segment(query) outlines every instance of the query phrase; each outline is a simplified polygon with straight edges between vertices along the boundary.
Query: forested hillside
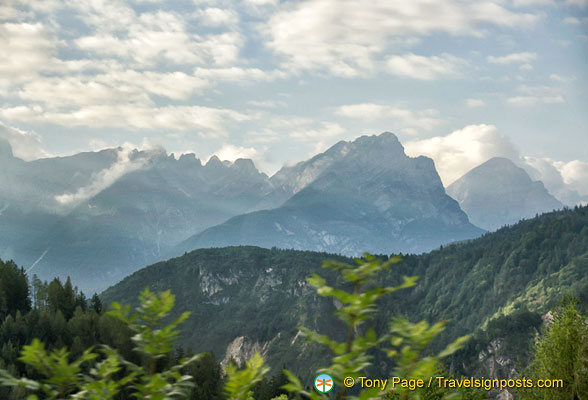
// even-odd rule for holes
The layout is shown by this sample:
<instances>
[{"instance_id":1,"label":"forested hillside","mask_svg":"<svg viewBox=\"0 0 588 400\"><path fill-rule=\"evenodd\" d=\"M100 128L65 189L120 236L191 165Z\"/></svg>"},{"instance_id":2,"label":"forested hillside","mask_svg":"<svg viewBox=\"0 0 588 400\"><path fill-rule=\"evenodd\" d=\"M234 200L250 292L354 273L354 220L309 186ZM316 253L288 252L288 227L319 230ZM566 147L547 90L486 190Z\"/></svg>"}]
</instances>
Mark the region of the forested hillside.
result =
<instances>
[{"instance_id":1,"label":"forested hillside","mask_svg":"<svg viewBox=\"0 0 588 400\"><path fill-rule=\"evenodd\" d=\"M382 284L396 283L402 275L416 275L420 277L418 284L409 291L403 291L385 301L378 319L381 328L392 315L403 314L414 320L450 320L445 332L436 343L437 348L464 334L474 334L474 339L454 360L455 369L465 374L483 366L477 365L478 356L491 345L514 366L528 359L531 333L537 333L541 323L540 315L550 310L567 294L575 294L584 308L588 302L588 206L545 214L468 242L453 244L420 256L406 255L382 280ZM315 295L304 279L314 271L326 275L319 267L325 258L346 259L338 256L321 253L247 247L231 247L198 250L174 259L153 265L135 273L103 294L104 301L133 302L137 292L146 286L156 291L170 289L177 294L177 311L193 310L182 340L197 351L213 350L219 359L229 356L239 359L247 358L255 351L261 351L275 368L285 364L300 374L321 363L321 357L306 347L298 336L297 326L303 325L333 335L341 334L338 324L330 316L336 306ZM485 362L490 353L479 358Z\"/></svg>"}]
</instances>

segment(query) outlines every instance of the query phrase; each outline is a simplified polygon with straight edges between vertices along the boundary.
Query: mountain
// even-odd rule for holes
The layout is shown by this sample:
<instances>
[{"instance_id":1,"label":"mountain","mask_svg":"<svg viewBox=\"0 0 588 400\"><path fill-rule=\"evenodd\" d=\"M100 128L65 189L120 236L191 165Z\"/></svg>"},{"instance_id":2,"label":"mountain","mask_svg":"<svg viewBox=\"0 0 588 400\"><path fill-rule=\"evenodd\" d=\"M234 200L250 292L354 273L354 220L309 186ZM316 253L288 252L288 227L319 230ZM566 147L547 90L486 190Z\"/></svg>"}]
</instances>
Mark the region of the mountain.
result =
<instances>
[{"instance_id":1,"label":"mountain","mask_svg":"<svg viewBox=\"0 0 588 400\"><path fill-rule=\"evenodd\" d=\"M434 344L436 351L463 334L474 334L467 346L450 360L452 371L499 379L514 377L528 361L532 342L541 328L542 316L568 294L577 295L584 310L588 304L588 206L541 215L464 243L452 244L422 255L409 255L380 277L378 283L385 286L397 284L402 276L416 275L420 277L415 287L397 292L381 300L374 325L382 329L393 315L404 315L412 320L449 321L444 332ZM137 293L146 287L156 291L171 290L176 296L175 317L185 310L193 312L182 328L182 342L196 351L213 351L219 359L234 358L241 361L257 351L261 352L275 371L285 365L307 379L316 366L325 366L325 355L305 343L297 329L301 325L338 338L346 332L332 315L337 305L318 294L304 281L311 273L320 273L332 285L336 277L318 267L325 258L352 263L350 258L317 252L271 249L243 246L196 250L177 258L155 264L136 272L102 294L103 301L136 304ZM380 356L376 356L377 376L385 376L383 370L391 366Z\"/></svg>"},{"instance_id":2,"label":"mountain","mask_svg":"<svg viewBox=\"0 0 588 400\"><path fill-rule=\"evenodd\" d=\"M472 223L487 230L496 230L502 226L512 224L524 218L528 218L544 212L562 208L562 204L549 193L541 181L532 181L527 173L508 159L496 157L489 160L470 171L446 188L448 194L457 201L469 217Z\"/></svg>"},{"instance_id":3,"label":"mountain","mask_svg":"<svg viewBox=\"0 0 588 400\"><path fill-rule=\"evenodd\" d=\"M14 158L9 146L0 146L0 163L7 165L0 174L0 255L7 259L12 258L44 279L69 275L86 291L103 289L136 269L159 259L163 253L191 235L247 211L273 189L268 177L257 170L251 160L239 159L232 163L224 163L214 156L204 165L192 154L182 156L177 160L162 149L142 151L121 148L27 162Z\"/></svg>"},{"instance_id":4,"label":"mountain","mask_svg":"<svg viewBox=\"0 0 588 400\"><path fill-rule=\"evenodd\" d=\"M282 168L271 180L275 189L266 197L281 198L292 196L279 207L238 216L189 238L176 249L177 254L197 248L236 245L250 245L323 251L357 256L364 251L380 253L401 252L423 252L447 243L471 238L481 235L483 231L472 225L457 203L446 194L431 159L425 157L409 158L394 133L384 133L378 136L363 136L352 142L340 142L325 152L293 167Z\"/></svg>"},{"instance_id":5,"label":"mountain","mask_svg":"<svg viewBox=\"0 0 588 400\"><path fill-rule=\"evenodd\" d=\"M84 152L72 156L48 158L26 162L13 156L11 145L6 141L0 138L0 200L12 207L24 212L36 211L49 212L56 212L66 210L61 202L57 201L56 196L66 193L91 184L94 176L101 171L106 169L116 162L118 149L110 149L97 152Z\"/></svg>"}]
</instances>

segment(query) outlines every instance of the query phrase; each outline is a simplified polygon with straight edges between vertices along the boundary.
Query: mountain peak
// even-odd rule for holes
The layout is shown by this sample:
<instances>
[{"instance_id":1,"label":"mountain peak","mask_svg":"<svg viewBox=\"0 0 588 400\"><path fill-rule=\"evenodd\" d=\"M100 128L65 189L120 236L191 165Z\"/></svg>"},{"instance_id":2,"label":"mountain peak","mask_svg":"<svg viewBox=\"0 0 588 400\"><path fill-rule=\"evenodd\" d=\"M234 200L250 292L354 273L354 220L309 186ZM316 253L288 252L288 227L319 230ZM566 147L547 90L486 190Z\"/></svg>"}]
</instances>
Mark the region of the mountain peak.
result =
<instances>
[{"instance_id":1,"label":"mountain peak","mask_svg":"<svg viewBox=\"0 0 588 400\"><path fill-rule=\"evenodd\" d=\"M479 167L490 168L514 169L518 169L519 167L511 160L507 158L501 157L493 157L480 165Z\"/></svg>"},{"instance_id":2,"label":"mountain peak","mask_svg":"<svg viewBox=\"0 0 588 400\"><path fill-rule=\"evenodd\" d=\"M469 180L483 181L487 183L491 178L493 187L505 185L528 185L533 181L528 174L521 168L516 165L512 160L501 157L494 157L474 168L464 175L460 180L464 179Z\"/></svg>"},{"instance_id":3,"label":"mountain peak","mask_svg":"<svg viewBox=\"0 0 588 400\"><path fill-rule=\"evenodd\" d=\"M223 167L226 165L215 155L213 155L208 161L205 165L207 167Z\"/></svg>"},{"instance_id":4,"label":"mountain peak","mask_svg":"<svg viewBox=\"0 0 588 400\"><path fill-rule=\"evenodd\" d=\"M235 160L231 166L233 168L244 171L249 172L253 172L257 173L259 172L255 166L252 160L250 159L238 158L240 159Z\"/></svg>"},{"instance_id":5,"label":"mountain peak","mask_svg":"<svg viewBox=\"0 0 588 400\"><path fill-rule=\"evenodd\" d=\"M357 153L375 159L379 158L382 159L387 159L391 157L398 157L405 156L404 148L396 135L390 132L385 132L378 135L364 135L351 142L351 146L355 149Z\"/></svg>"},{"instance_id":6,"label":"mountain peak","mask_svg":"<svg viewBox=\"0 0 588 400\"><path fill-rule=\"evenodd\" d=\"M184 163L197 163L198 165L202 165L201 160L197 158L195 154L193 153L186 153L188 154L183 154L179 157L178 161Z\"/></svg>"},{"instance_id":7,"label":"mountain peak","mask_svg":"<svg viewBox=\"0 0 588 400\"><path fill-rule=\"evenodd\" d=\"M515 223L521 219L531 217L536 214L561 208L562 204L547 191L541 181L533 181L526 171L519 167L510 159L499 157L495 157L474 168L446 188L446 192L458 202L474 224L488 230L494 230L506 225Z\"/></svg>"},{"instance_id":8,"label":"mountain peak","mask_svg":"<svg viewBox=\"0 0 588 400\"><path fill-rule=\"evenodd\" d=\"M379 144L394 145L398 145L402 146L397 136L393 133L387 131L377 135L364 135L354 140L352 143L357 144Z\"/></svg>"}]
</instances>

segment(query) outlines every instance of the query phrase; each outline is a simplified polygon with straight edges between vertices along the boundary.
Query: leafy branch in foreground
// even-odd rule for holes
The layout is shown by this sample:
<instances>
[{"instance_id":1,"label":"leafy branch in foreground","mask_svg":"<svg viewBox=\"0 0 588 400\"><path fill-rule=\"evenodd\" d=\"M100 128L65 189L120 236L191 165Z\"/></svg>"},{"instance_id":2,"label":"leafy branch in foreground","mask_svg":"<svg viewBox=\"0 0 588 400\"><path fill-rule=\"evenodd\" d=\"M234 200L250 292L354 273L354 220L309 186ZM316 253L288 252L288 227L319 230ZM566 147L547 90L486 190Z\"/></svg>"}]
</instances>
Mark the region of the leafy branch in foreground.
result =
<instances>
[{"instance_id":1,"label":"leafy branch in foreground","mask_svg":"<svg viewBox=\"0 0 588 400\"><path fill-rule=\"evenodd\" d=\"M253 400L252 391L253 387L258 383L269 370L269 369L266 365L265 367L263 358L257 352L246 364L245 369L239 370L235 364L231 362L227 367L227 380L225 385L225 389L229 400Z\"/></svg>"},{"instance_id":2,"label":"leafy branch in foreground","mask_svg":"<svg viewBox=\"0 0 588 400\"><path fill-rule=\"evenodd\" d=\"M337 317L347 325L346 341L340 342L305 328L299 328L309 341L328 347L334 355L331 366L320 369L318 373L327 373L332 376L337 386L341 389L337 398L365 399L391 397L406 399L423 397L422 393L400 385L393 386L387 385L385 389L377 387L363 390L357 395L347 395L344 379L350 377L359 382L360 376L365 376L367 367L372 366L370 352L387 344L386 354L396 363L392 376L417 379L427 379L435 374L440 359L456 351L468 337L463 337L454 342L436 356L421 357L421 353L432 340L442 331L444 323L438 323L432 326L424 321L415 324L401 318L394 319L390 324L389 331L379 336L373 328L361 329L377 310L376 302L384 295L414 286L418 277L404 277L401 285L390 287L379 287L374 285L376 276L402 259L394 256L385 262L381 262L367 252L362 259L355 259L355 265L330 261L324 262L323 267L339 272L346 284L350 285L351 291L346 291L329 286L323 278L315 274L307 280L321 296L334 298L342 305L336 312ZM294 374L286 372L291 382L285 386L289 391L297 393L314 400L324 398L320 393L305 390L300 380Z\"/></svg>"},{"instance_id":3,"label":"leafy branch in foreground","mask_svg":"<svg viewBox=\"0 0 588 400\"><path fill-rule=\"evenodd\" d=\"M123 359L116 351L104 345L98 352L88 348L76 361L68 362L69 354L65 348L48 353L42 343L36 338L30 345L24 346L20 360L45 378L39 380L14 377L4 370L0 370L0 383L6 386L19 387L42 395L48 399L61 399L65 398L98 400L111 399L123 391L130 392L134 398L156 400L178 398L186 398L192 385L190 376L181 374L181 370L197 359L199 355L180 360L179 364L157 373L157 360L166 356L172 351L179 332L176 327L190 315L186 312L170 324L163 326L163 320L173 308L175 297L168 291L156 295L145 289L139 296L140 304L136 314L131 314L130 306L122 306L113 302L113 310L109 314L127 324L135 333L132 339L135 344L134 350L142 356L144 366L139 366ZM28 399L37 399L37 395L31 395Z\"/></svg>"}]
</instances>

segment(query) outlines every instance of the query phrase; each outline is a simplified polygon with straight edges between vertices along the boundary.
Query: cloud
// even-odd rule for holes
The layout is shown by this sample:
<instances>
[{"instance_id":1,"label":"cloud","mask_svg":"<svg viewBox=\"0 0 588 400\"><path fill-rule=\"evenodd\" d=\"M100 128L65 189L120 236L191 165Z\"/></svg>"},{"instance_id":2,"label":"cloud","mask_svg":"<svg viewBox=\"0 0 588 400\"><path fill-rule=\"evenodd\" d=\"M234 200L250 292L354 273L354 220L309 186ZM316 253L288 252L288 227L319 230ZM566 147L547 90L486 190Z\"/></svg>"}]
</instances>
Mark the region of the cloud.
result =
<instances>
[{"instance_id":1,"label":"cloud","mask_svg":"<svg viewBox=\"0 0 588 400\"><path fill-rule=\"evenodd\" d=\"M395 46L408 40L443 33L455 36L483 35L484 27L489 25L515 27L531 26L540 19L539 15L510 11L499 4L487 1L467 3L450 0L416 0L404 2L379 0L368 2L349 0L309 0L289 3L280 11L272 15L262 30L267 47L282 58L284 67L295 71L308 70L326 71L337 76L350 77L367 74L375 71L380 58L385 54L394 54ZM441 57L444 72L453 64ZM426 62L412 57L412 64ZM392 58L394 69L396 59Z\"/></svg>"},{"instance_id":2,"label":"cloud","mask_svg":"<svg viewBox=\"0 0 588 400\"><path fill-rule=\"evenodd\" d=\"M232 162L239 158L254 159L258 158L260 154L258 150L253 147L242 147L229 144L225 144L218 150L214 154L221 160L227 160ZM210 155L209 160L211 156Z\"/></svg>"},{"instance_id":3,"label":"cloud","mask_svg":"<svg viewBox=\"0 0 588 400\"><path fill-rule=\"evenodd\" d=\"M147 160L144 158L139 158L131 159L131 155L133 151L131 147L125 147L119 150L116 162L109 167L98 172L92 176L92 181L89 185L79 188L75 193L66 193L54 196L56 201L63 205L71 205L88 199L94 196L110 186L125 174L140 169L145 165Z\"/></svg>"},{"instance_id":4,"label":"cloud","mask_svg":"<svg viewBox=\"0 0 588 400\"><path fill-rule=\"evenodd\" d=\"M537 56L536 53L526 52L520 53L514 53L503 56L496 57L494 56L488 56L487 58L488 62L495 64L505 65L517 63L528 63L532 61L536 60Z\"/></svg>"},{"instance_id":5,"label":"cloud","mask_svg":"<svg viewBox=\"0 0 588 400\"><path fill-rule=\"evenodd\" d=\"M7 119L16 120L41 122L70 127L90 127L94 128L113 127L124 129L132 129L174 131L200 130L203 135L225 136L227 124L248 120L252 117L233 110L200 106L169 106L159 107L136 104L94 105L82 107L73 111L57 111L45 110L39 107L20 106L0 109L0 116Z\"/></svg>"},{"instance_id":6,"label":"cloud","mask_svg":"<svg viewBox=\"0 0 588 400\"><path fill-rule=\"evenodd\" d=\"M435 110L414 111L396 107L371 103L356 104L340 106L335 110L335 114L346 117L351 118L375 120L389 120L390 124L410 134L414 134L418 130L430 131L436 128L445 121L438 117L438 112Z\"/></svg>"},{"instance_id":7,"label":"cloud","mask_svg":"<svg viewBox=\"0 0 588 400\"><path fill-rule=\"evenodd\" d=\"M516 7L527 7L546 6L551 6L556 4L553 0L513 0L513 5Z\"/></svg>"},{"instance_id":8,"label":"cloud","mask_svg":"<svg viewBox=\"0 0 588 400\"><path fill-rule=\"evenodd\" d=\"M0 122L0 138L9 142L12 148L13 155L26 161L33 160L50 156L42 147L41 137L37 134L33 132L29 132L16 128L8 126Z\"/></svg>"},{"instance_id":9,"label":"cloud","mask_svg":"<svg viewBox=\"0 0 588 400\"><path fill-rule=\"evenodd\" d=\"M232 10L228 10L214 7L210 7L205 9L199 9L195 14L202 24L206 26L212 26L214 27L226 25L230 26L239 24L239 17L237 13Z\"/></svg>"},{"instance_id":10,"label":"cloud","mask_svg":"<svg viewBox=\"0 0 588 400\"><path fill-rule=\"evenodd\" d=\"M0 85L6 86L25 81L34 77L41 71L51 67L55 63L53 58L57 45L57 41L41 23L2 23L0 27L0 58Z\"/></svg>"},{"instance_id":11,"label":"cloud","mask_svg":"<svg viewBox=\"0 0 588 400\"><path fill-rule=\"evenodd\" d=\"M566 0L565 3L569 5L580 7L587 7L588 5L588 0Z\"/></svg>"},{"instance_id":12,"label":"cloud","mask_svg":"<svg viewBox=\"0 0 588 400\"><path fill-rule=\"evenodd\" d=\"M91 77L70 76L66 77L43 77L26 83L16 95L22 99L45 103L50 109L58 109L64 107L71 107L76 108L86 105L117 104L152 104L151 96L155 95L175 100L184 100L212 84L205 79L189 75L182 72L161 73L149 71L145 72L139 72L131 70L115 70L104 74L98 74Z\"/></svg>"},{"instance_id":13,"label":"cloud","mask_svg":"<svg viewBox=\"0 0 588 400\"><path fill-rule=\"evenodd\" d=\"M245 0L245 2L255 6L266 5L277 5L278 1L279 0Z\"/></svg>"},{"instance_id":14,"label":"cloud","mask_svg":"<svg viewBox=\"0 0 588 400\"><path fill-rule=\"evenodd\" d=\"M241 82L270 81L281 77L285 77L284 73L280 71L265 71L258 68L227 67L229 68L196 68L194 72L195 76L204 79L214 81Z\"/></svg>"},{"instance_id":15,"label":"cloud","mask_svg":"<svg viewBox=\"0 0 588 400\"><path fill-rule=\"evenodd\" d=\"M514 96L507 99L507 103L517 106L532 106L540 104L557 104L564 103L565 101L560 88L547 86L535 86L519 85L516 90L521 94L518 96Z\"/></svg>"},{"instance_id":16,"label":"cloud","mask_svg":"<svg viewBox=\"0 0 588 400\"><path fill-rule=\"evenodd\" d=\"M153 12L143 12L139 14L131 7L120 1L112 1L106 2L86 0L71 4L84 23L93 29L88 35L77 38L73 41L78 48L98 57L115 57L131 65L144 68L162 65L170 66L197 65L203 66L212 63L216 65L226 65L235 62L245 38L235 30L221 32L195 33L191 27L195 24L202 26L204 20L206 24L223 25L232 23L237 16L233 11L214 8L201 9L188 15L160 9Z\"/></svg>"},{"instance_id":17,"label":"cloud","mask_svg":"<svg viewBox=\"0 0 588 400\"><path fill-rule=\"evenodd\" d=\"M468 107L473 108L482 107L486 105L486 104L483 100L470 98L471 99L467 99L466 103Z\"/></svg>"},{"instance_id":18,"label":"cloud","mask_svg":"<svg viewBox=\"0 0 588 400\"><path fill-rule=\"evenodd\" d=\"M552 80L556 82L563 83L568 83L573 81L577 79L576 78L575 76L563 76L556 74L551 74L549 78Z\"/></svg>"},{"instance_id":19,"label":"cloud","mask_svg":"<svg viewBox=\"0 0 588 400\"><path fill-rule=\"evenodd\" d=\"M459 66L465 63L465 61L457 57L447 54L443 54L439 56L426 57L410 53L399 56L392 56L387 59L386 64L388 72L394 75L415 79L424 80L433 80L442 77L456 76L459 71Z\"/></svg>"},{"instance_id":20,"label":"cloud","mask_svg":"<svg viewBox=\"0 0 588 400\"><path fill-rule=\"evenodd\" d=\"M573 205L588 201L588 162L577 160L567 162L557 161L550 158L540 157L531 157L527 156L522 158L524 162L523 166L532 178L543 182L546 188L556 197L566 205Z\"/></svg>"},{"instance_id":21,"label":"cloud","mask_svg":"<svg viewBox=\"0 0 588 400\"><path fill-rule=\"evenodd\" d=\"M286 107L287 103L283 101L274 101L270 100L264 101L259 101L251 100L246 103L255 107L268 108L272 109Z\"/></svg>"},{"instance_id":22,"label":"cloud","mask_svg":"<svg viewBox=\"0 0 588 400\"><path fill-rule=\"evenodd\" d=\"M328 122L323 122L320 127L309 129L299 129L291 131L289 135L292 138L298 141L314 144L311 156L324 151L332 145L336 138L340 138L347 132L342 126L336 123Z\"/></svg>"},{"instance_id":23,"label":"cloud","mask_svg":"<svg viewBox=\"0 0 588 400\"><path fill-rule=\"evenodd\" d=\"M93 53L98 56L113 56L134 64L138 67L151 67L164 63L171 65L206 65L210 63L218 65L227 65L236 61L244 39L238 32L226 32L202 36L192 33L188 33L185 29L185 21L176 14L160 12L148 15L142 14L136 22L125 29L125 34L121 36L106 32L98 32L94 34L76 39L75 43L80 49Z\"/></svg>"},{"instance_id":24,"label":"cloud","mask_svg":"<svg viewBox=\"0 0 588 400\"><path fill-rule=\"evenodd\" d=\"M564 23L570 25L579 25L582 23L578 18L574 17L567 17L563 19L563 21Z\"/></svg>"},{"instance_id":25,"label":"cloud","mask_svg":"<svg viewBox=\"0 0 588 400\"><path fill-rule=\"evenodd\" d=\"M446 136L440 136L427 139L411 141L404 144L406 152L409 156L415 157L421 155L428 156L434 160L438 172L444 185L447 186L473 168L493 157L504 157L516 161L519 157L519 152L511 141L500 134L495 126L482 124L478 125L470 125L455 131Z\"/></svg>"}]
</instances>

